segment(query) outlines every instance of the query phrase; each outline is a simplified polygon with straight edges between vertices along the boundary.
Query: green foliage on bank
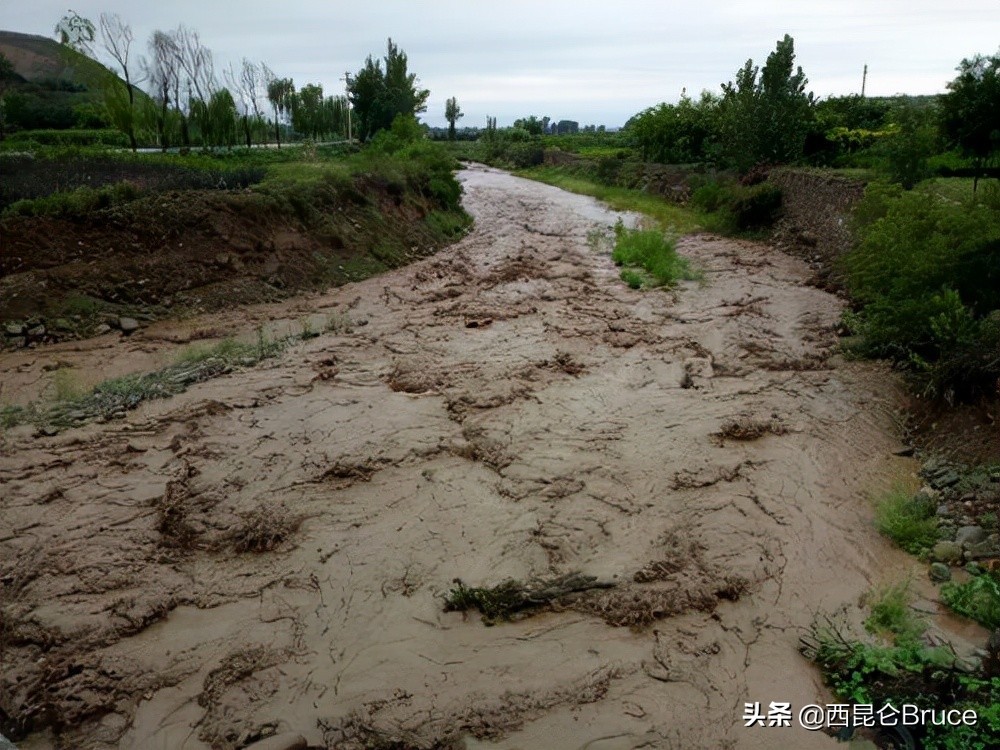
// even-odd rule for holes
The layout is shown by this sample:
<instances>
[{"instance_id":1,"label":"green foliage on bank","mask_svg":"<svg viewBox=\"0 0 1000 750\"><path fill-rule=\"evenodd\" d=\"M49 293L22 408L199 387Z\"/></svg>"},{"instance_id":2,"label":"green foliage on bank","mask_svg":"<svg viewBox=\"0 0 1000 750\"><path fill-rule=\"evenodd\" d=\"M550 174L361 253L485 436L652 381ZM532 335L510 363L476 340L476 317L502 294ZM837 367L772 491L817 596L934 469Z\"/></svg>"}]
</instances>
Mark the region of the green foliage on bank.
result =
<instances>
[{"instance_id":1,"label":"green foliage on bank","mask_svg":"<svg viewBox=\"0 0 1000 750\"><path fill-rule=\"evenodd\" d=\"M870 185L855 214L857 246L842 260L846 283L858 309L846 317L849 327L861 337L858 349L865 355L888 358L913 375L922 392L951 399L972 397L993 391L1000 373L1000 211L985 197L956 202L928 189L905 191L896 186Z\"/></svg>"}]
</instances>

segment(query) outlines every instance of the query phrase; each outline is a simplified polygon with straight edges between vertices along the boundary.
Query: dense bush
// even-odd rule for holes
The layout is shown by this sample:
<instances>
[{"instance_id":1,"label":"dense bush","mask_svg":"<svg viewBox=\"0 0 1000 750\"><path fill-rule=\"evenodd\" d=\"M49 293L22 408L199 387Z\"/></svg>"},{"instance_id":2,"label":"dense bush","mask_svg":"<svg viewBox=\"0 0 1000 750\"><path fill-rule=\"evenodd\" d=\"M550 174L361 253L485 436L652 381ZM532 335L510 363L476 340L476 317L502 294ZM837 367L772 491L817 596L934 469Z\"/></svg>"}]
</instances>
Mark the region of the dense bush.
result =
<instances>
[{"instance_id":1,"label":"dense bush","mask_svg":"<svg viewBox=\"0 0 1000 750\"><path fill-rule=\"evenodd\" d=\"M43 216L68 219L78 219L90 213L134 200L140 196L139 190L131 183L124 182L113 185L104 186L98 189L83 187L67 192L59 192L43 198L19 200L6 208L3 215L26 216Z\"/></svg>"},{"instance_id":2,"label":"dense bush","mask_svg":"<svg viewBox=\"0 0 1000 750\"><path fill-rule=\"evenodd\" d=\"M19 150L39 146L59 146L63 147L80 146L101 146L126 148L129 144L127 137L118 131L109 129L43 129L39 130L24 130L9 135L4 142L4 149Z\"/></svg>"},{"instance_id":3,"label":"dense bush","mask_svg":"<svg viewBox=\"0 0 1000 750\"><path fill-rule=\"evenodd\" d=\"M752 230L766 228L772 225L778 217L782 202L782 193L780 188L767 182L749 187L742 187L736 190L728 203L727 210L731 215L735 228L740 231Z\"/></svg>"},{"instance_id":4,"label":"dense bush","mask_svg":"<svg viewBox=\"0 0 1000 750\"><path fill-rule=\"evenodd\" d=\"M848 325L861 336L861 351L869 355L891 358L916 374L927 392L951 398L972 396L995 389L1000 370L1000 263L1000 214L982 202L957 203L923 190L906 191L877 185L870 186L856 214L858 245L843 259L847 286L861 309L848 317Z\"/></svg>"}]
</instances>

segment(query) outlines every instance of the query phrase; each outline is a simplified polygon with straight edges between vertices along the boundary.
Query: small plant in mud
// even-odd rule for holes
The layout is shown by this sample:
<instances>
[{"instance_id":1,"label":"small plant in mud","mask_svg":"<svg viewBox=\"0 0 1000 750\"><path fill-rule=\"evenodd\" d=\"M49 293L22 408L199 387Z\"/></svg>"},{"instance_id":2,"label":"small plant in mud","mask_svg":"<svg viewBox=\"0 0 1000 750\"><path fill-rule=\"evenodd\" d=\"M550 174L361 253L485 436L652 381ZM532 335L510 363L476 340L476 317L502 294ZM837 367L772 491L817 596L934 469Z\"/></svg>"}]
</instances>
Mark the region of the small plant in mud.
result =
<instances>
[{"instance_id":1,"label":"small plant in mud","mask_svg":"<svg viewBox=\"0 0 1000 750\"><path fill-rule=\"evenodd\" d=\"M284 507L275 508L267 506L263 506L242 515L240 524L226 535L226 540L239 553L251 552L259 553L272 551L289 539L301 524L302 519L290 516Z\"/></svg>"},{"instance_id":2,"label":"small plant in mud","mask_svg":"<svg viewBox=\"0 0 1000 750\"><path fill-rule=\"evenodd\" d=\"M676 240L658 230L628 229L620 220L614 229L615 242L612 258L617 265L625 267L622 272L631 271L630 279L624 279L631 284L642 276L641 271L648 275L651 284L657 285L672 286L681 280L696 280L701 276L693 270L688 260L678 255L676 251Z\"/></svg>"},{"instance_id":3,"label":"small plant in mud","mask_svg":"<svg viewBox=\"0 0 1000 750\"><path fill-rule=\"evenodd\" d=\"M571 573L552 579L537 579L527 582L510 579L492 587L468 587L459 579L454 580L455 585L445 599L445 611L466 611L476 608L483 616L483 622L487 625L493 625L499 622L527 616L538 608L570 599L575 595L589 590L614 587L614 583L598 581L597 577L576 573Z\"/></svg>"},{"instance_id":4,"label":"small plant in mud","mask_svg":"<svg viewBox=\"0 0 1000 750\"><path fill-rule=\"evenodd\" d=\"M930 497L922 495L913 495L902 486L897 486L877 500L875 512L876 524L879 531L889 538L905 551L919 555L934 545L939 540L938 520L935 515L934 501Z\"/></svg>"},{"instance_id":5,"label":"small plant in mud","mask_svg":"<svg viewBox=\"0 0 1000 750\"><path fill-rule=\"evenodd\" d=\"M776 415L766 420L745 416L729 419L722 423L718 432L714 433L716 438L742 441L751 441L756 440L768 434L781 435L787 433L788 429Z\"/></svg>"},{"instance_id":6,"label":"small plant in mud","mask_svg":"<svg viewBox=\"0 0 1000 750\"><path fill-rule=\"evenodd\" d=\"M620 272L620 277L631 289L640 289L643 285L645 276L643 274L633 269L625 269Z\"/></svg>"},{"instance_id":7,"label":"small plant in mud","mask_svg":"<svg viewBox=\"0 0 1000 750\"><path fill-rule=\"evenodd\" d=\"M353 329L353 322L349 316L343 312L336 312L328 315L324 327L325 332L339 333L350 333Z\"/></svg>"},{"instance_id":8,"label":"small plant in mud","mask_svg":"<svg viewBox=\"0 0 1000 750\"><path fill-rule=\"evenodd\" d=\"M911 605L912 597L908 580L868 594L866 598L870 611L870 615L865 622L865 627L869 632L897 642L918 639L926 629L926 623L915 615Z\"/></svg>"}]
</instances>

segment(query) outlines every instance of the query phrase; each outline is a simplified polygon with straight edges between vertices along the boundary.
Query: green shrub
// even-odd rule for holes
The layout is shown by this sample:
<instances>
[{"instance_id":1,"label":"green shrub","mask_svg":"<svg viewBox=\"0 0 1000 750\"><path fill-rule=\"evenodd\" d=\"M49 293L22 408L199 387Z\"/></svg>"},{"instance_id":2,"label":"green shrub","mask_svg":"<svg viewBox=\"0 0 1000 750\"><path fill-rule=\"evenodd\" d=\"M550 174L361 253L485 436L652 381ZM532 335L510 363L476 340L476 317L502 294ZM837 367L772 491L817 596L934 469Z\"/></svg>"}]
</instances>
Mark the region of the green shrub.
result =
<instances>
[{"instance_id":1,"label":"green shrub","mask_svg":"<svg viewBox=\"0 0 1000 750\"><path fill-rule=\"evenodd\" d=\"M691 196L691 203L696 207L706 212L715 212L719 210L730 200L731 196L730 192L718 181L713 180L707 182L694 190Z\"/></svg>"},{"instance_id":2,"label":"green shrub","mask_svg":"<svg viewBox=\"0 0 1000 750\"><path fill-rule=\"evenodd\" d=\"M638 289L642 287L644 280L644 275L634 269L625 269L620 272L620 277L631 289Z\"/></svg>"},{"instance_id":3,"label":"green shrub","mask_svg":"<svg viewBox=\"0 0 1000 750\"><path fill-rule=\"evenodd\" d=\"M79 219L91 213L140 198L140 190L130 183L123 182L98 189L82 187L69 192L59 192L43 198L18 200L3 211L4 215L25 216L40 216L69 219Z\"/></svg>"},{"instance_id":4,"label":"green shrub","mask_svg":"<svg viewBox=\"0 0 1000 750\"><path fill-rule=\"evenodd\" d=\"M993 388L1000 373L1000 324L994 311L1000 308L1000 214L980 202L957 203L919 188L908 192L876 185L870 186L856 213L857 246L842 259L848 289L862 309L846 321L862 339L862 353L892 359L915 374L927 392L952 398L973 396Z\"/></svg>"},{"instance_id":5,"label":"green shrub","mask_svg":"<svg viewBox=\"0 0 1000 750\"><path fill-rule=\"evenodd\" d=\"M678 280L699 278L691 268L689 261L677 254L675 240L666 236L661 230L641 230L627 229L620 221L615 228L615 246L612 252L612 259L617 265L643 269L660 285L673 286ZM622 276L631 286L637 277L631 275L627 278Z\"/></svg>"},{"instance_id":6,"label":"green shrub","mask_svg":"<svg viewBox=\"0 0 1000 750\"><path fill-rule=\"evenodd\" d=\"M770 226L777 220L782 204L782 195L780 187L767 183L761 183L750 187L741 188L735 192L727 203L727 209L732 216L736 229L742 231L765 228Z\"/></svg>"},{"instance_id":7,"label":"green shrub","mask_svg":"<svg viewBox=\"0 0 1000 750\"><path fill-rule=\"evenodd\" d=\"M911 607L912 597L908 581L887 587L873 594L869 599L870 615L865 622L865 627L869 632L890 636L897 642L916 639L926 630L925 622L916 617Z\"/></svg>"},{"instance_id":8,"label":"green shrub","mask_svg":"<svg viewBox=\"0 0 1000 750\"><path fill-rule=\"evenodd\" d=\"M990 630L1000 628L1000 580L992 574L988 573L973 578L962 584L950 582L943 585L940 590L942 601L957 613L974 620Z\"/></svg>"},{"instance_id":9,"label":"green shrub","mask_svg":"<svg viewBox=\"0 0 1000 750\"><path fill-rule=\"evenodd\" d=\"M934 545L939 538L938 525L933 501L929 498L921 495L913 496L902 487L896 487L876 502L875 517L878 530L893 541L901 548L912 554L919 554Z\"/></svg>"}]
</instances>

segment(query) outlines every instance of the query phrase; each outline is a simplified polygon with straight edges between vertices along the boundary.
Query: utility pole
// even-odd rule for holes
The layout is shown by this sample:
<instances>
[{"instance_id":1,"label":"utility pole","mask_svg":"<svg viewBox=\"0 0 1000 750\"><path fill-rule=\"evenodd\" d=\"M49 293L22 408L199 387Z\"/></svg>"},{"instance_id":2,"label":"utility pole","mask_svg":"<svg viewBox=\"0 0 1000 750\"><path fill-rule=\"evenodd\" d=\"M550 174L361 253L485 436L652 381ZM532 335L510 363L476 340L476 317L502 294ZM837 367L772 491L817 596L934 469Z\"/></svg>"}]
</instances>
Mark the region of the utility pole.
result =
<instances>
[{"instance_id":1,"label":"utility pole","mask_svg":"<svg viewBox=\"0 0 1000 750\"><path fill-rule=\"evenodd\" d=\"M861 97L865 97L866 84L868 69L868 65L865 63L863 73L863 79L861 93Z\"/></svg>"},{"instance_id":2,"label":"utility pole","mask_svg":"<svg viewBox=\"0 0 1000 750\"><path fill-rule=\"evenodd\" d=\"M352 133L352 128L351 105L349 95L349 78L350 74L348 70L342 80L345 80L345 97L347 104L348 130L348 141L350 144L353 140Z\"/></svg>"}]
</instances>

